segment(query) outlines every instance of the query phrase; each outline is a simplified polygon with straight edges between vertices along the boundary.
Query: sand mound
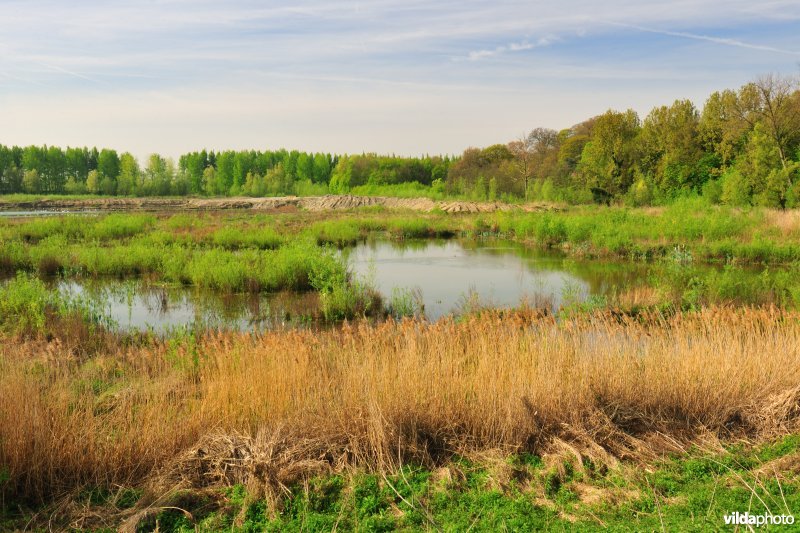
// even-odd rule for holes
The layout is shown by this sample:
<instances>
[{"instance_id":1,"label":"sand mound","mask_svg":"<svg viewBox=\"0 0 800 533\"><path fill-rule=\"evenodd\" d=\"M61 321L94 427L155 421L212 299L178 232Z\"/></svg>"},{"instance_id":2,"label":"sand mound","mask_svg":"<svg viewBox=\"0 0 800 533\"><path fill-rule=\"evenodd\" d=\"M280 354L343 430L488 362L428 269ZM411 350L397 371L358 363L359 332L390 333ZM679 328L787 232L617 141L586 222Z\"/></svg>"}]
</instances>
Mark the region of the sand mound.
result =
<instances>
[{"instance_id":1,"label":"sand mound","mask_svg":"<svg viewBox=\"0 0 800 533\"><path fill-rule=\"evenodd\" d=\"M516 206L499 202L454 201L435 201L428 198L408 198L376 197L345 195L328 195L309 197L293 197L251 198L245 197L223 198L102 198L80 199L47 199L19 202L0 203L0 210L25 211L47 210L58 211L126 211L143 210L147 211L248 209L271 212L302 210L318 212L353 209L374 206L380 206L393 209L404 209L423 212L430 212L438 209L447 213L486 213L511 210ZM527 204L515 207L527 211L552 210L553 206L542 204Z\"/></svg>"}]
</instances>

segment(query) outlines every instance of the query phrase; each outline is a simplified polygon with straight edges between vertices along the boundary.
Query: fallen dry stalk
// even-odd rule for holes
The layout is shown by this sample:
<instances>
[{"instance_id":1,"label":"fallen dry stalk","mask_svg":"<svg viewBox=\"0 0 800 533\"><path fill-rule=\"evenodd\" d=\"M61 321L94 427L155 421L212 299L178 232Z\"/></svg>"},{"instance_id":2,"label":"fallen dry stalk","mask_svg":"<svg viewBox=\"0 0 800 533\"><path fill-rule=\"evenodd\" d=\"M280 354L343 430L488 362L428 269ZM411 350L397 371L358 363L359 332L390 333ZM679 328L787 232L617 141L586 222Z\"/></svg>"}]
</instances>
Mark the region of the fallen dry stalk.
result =
<instances>
[{"instance_id":1,"label":"fallen dry stalk","mask_svg":"<svg viewBox=\"0 0 800 533\"><path fill-rule=\"evenodd\" d=\"M387 471L409 462L441 467L455 454L478 454L486 450L547 452L565 446L608 463L616 458L647 456L710 435L759 437L792 431L800 414L800 313L766 309L715 308L644 323L602 315L577 317L559 322L547 317L484 315L461 322L367 324L325 332L291 331L254 336L242 334L213 334L195 343L188 339L146 348L127 348L87 359L73 356L63 345L48 348L7 339L0 347L0 465L8 472L5 494L41 501L86 486L140 486L148 479L151 487L210 486L239 483L276 495L305 476L355 466Z\"/></svg>"}]
</instances>

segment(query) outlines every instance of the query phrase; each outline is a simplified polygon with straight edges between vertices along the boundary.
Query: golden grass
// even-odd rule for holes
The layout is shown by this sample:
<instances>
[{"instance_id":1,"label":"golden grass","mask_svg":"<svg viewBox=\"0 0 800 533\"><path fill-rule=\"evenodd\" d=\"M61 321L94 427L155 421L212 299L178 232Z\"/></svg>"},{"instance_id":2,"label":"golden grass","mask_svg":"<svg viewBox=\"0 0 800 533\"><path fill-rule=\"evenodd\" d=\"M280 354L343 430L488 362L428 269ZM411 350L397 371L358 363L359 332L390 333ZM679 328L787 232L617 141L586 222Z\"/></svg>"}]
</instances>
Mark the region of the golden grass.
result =
<instances>
[{"instance_id":1,"label":"golden grass","mask_svg":"<svg viewBox=\"0 0 800 533\"><path fill-rule=\"evenodd\" d=\"M766 209L765 213L768 226L777 228L784 237L795 237L800 235L800 210L782 210Z\"/></svg>"},{"instance_id":2,"label":"golden grass","mask_svg":"<svg viewBox=\"0 0 800 533\"><path fill-rule=\"evenodd\" d=\"M218 334L197 341L124 348L88 358L77 356L64 345L5 340L0 346L0 464L11 477L4 489L24 498L48 499L83 486L141 485L144 479L161 488L245 482L253 489L285 487L309 474L357 466L380 470L413 461L433 467L445 465L453 454L507 453L523 449L538 453L566 450L611 458L636 457L677 447L709 434L721 437L773 435L793 429L800 413L800 313L770 309L711 308L701 312L639 322L603 315L579 316L559 322L547 317L485 313L462 322L365 324L327 332L289 331L262 335Z\"/></svg>"}]
</instances>

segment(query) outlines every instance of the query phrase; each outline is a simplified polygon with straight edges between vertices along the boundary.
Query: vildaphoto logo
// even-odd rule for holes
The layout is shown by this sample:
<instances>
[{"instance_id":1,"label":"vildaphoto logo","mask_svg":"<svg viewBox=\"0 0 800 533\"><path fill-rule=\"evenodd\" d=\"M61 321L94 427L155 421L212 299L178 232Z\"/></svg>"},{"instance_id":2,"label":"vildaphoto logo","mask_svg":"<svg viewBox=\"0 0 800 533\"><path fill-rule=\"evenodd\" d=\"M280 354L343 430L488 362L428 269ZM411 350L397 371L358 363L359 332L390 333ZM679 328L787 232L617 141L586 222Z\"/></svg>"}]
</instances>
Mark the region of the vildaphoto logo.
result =
<instances>
[{"instance_id":1,"label":"vildaphoto logo","mask_svg":"<svg viewBox=\"0 0 800 533\"><path fill-rule=\"evenodd\" d=\"M754 514L747 512L742 513L738 512L733 512L724 516L724 521L726 525L747 525L759 527L767 525L791 525L795 523L795 519L793 515Z\"/></svg>"}]
</instances>

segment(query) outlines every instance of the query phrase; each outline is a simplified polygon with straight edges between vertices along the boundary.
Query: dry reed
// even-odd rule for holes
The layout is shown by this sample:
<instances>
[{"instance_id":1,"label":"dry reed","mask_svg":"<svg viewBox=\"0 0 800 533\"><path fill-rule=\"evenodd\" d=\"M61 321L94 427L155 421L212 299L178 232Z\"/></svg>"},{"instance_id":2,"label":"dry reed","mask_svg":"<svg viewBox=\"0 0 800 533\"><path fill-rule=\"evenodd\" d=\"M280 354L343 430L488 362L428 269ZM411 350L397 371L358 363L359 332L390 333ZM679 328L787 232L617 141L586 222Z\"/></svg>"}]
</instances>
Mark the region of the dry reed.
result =
<instances>
[{"instance_id":1,"label":"dry reed","mask_svg":"<svg viewBox=\"0 0 800 533\"><path fill-rule=\"evenodd\" d=\"M10 476L4 490L19 498L40 502L85 486L139 486L147 479L156 493L177 486L196 488L241 482L262 493L284 488L310 474L355 466L388 471L407 461L440 467L456 454L479 454L488 450L545 452L562 447L619 458L658 452L707 436L756 438L792 430L800 414L800 313L770 309L713 308L695 313L633 321L604 314L574 317L560 322L548 317L484 313L461 322L364 324L327 332L292 331L253 335L216 333L198 341L168 342L152 347L130 347L88 358L55 343L45 344L6 339L0 346L0 465Z\"/></svg>"}]
</instances>

